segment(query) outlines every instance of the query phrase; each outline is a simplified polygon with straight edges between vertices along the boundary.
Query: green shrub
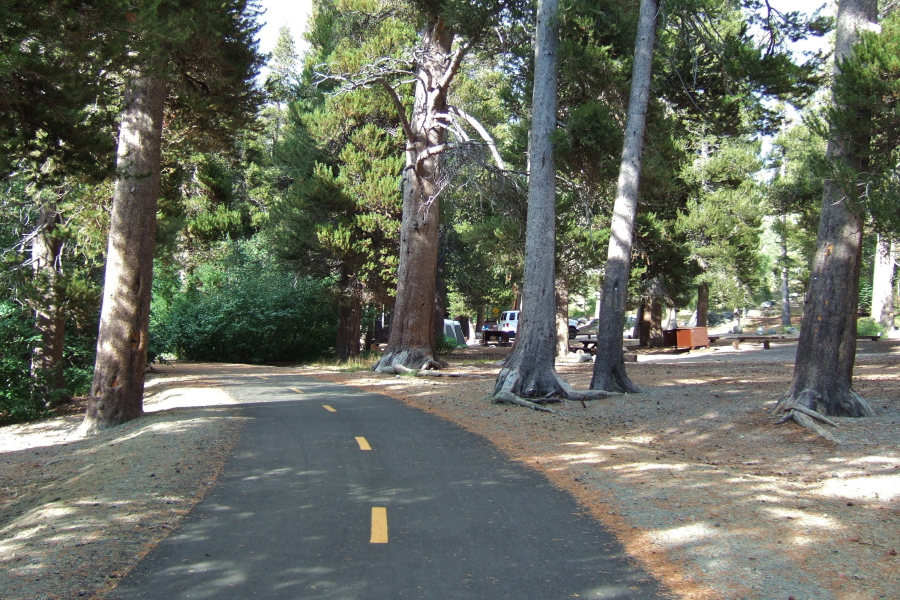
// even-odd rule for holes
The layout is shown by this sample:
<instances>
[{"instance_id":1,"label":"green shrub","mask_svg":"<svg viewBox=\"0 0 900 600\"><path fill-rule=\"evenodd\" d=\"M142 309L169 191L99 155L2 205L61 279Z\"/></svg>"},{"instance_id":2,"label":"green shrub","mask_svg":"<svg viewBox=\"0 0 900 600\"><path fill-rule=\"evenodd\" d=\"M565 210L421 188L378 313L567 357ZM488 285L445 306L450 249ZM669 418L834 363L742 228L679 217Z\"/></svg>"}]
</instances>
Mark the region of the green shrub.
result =
<instances>
[{"instance_id":1,"label":"green shrub","mask_svg":"<svg viewBox=\"0 0 900 600\"><path fill-rule=\"evenodd\" d=\"M437 355L450 355L457 347L457 341L455 338L451 338L444 336L438 336L435 343Z\"/></svg>"},{"instance_id":2,"label":"green shrub","mask_svg":"<svg viewBox=\"0 0 900 600\"><path fill-rule=\"evenodd\" d=\"M881 324L874 319L870 318L861 318L857 320L857 335L867 336L882 335L885 333L884 329Z\"/></svg>"},{"instance_id":3,"label":"green shrub","mask_svg":"<svg viewBox=\"0 0 900 600\"><path fill-rule=\"evenodd\" d=\"M0 302L0 425L36 419L47 414L47 408L43 401L34 397L32 388L33 382L30 372L30 359L37 340L29 311L7 302Z\"/></svg>"},{"instance_id":4,"label":"green shrub","mask_svg":"<svg viewBox=\"0 0 900 600\"><path fill-rule=\"evenodd\" d=\"M319 358L333 350L337 322L330 282L298 276L281 268L254 242L236 242L229 254L223 261L203 267L187 290L166 302L155 301L151 314L151 349L156 355L171 354L183 359L248 363L296 362Z\"/></svg>"}]
</instances>

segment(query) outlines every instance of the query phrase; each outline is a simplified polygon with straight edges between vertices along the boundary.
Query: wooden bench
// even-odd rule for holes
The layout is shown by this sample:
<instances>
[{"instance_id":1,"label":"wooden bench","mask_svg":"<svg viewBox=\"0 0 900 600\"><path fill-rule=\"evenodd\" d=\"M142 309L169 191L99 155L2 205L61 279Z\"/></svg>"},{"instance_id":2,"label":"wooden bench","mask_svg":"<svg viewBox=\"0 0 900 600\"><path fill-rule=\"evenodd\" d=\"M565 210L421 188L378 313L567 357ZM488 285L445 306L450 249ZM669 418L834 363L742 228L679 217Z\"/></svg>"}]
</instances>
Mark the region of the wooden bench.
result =
<instances>
[{"instance_id":1,"label":"wooden bench","mask_svg":"<svg viewBox=\"0 0 900 600\"><path fill-rule=\"evenodd\" d=\"M732 338L733 340L732 344L734 349L739 349L740 343L747 342L762 342L764 349L770 349L770 342L774 340L785 340L785 335L748 335L746 336L740 336L736 338Z\"/></svg>"},{"instance_id":2,"label":"wooden bench","mask_svg":"<svg viewBox=\"0 0 900 600\"><path fill-rule=\"evenodd\" d=\"M770 341L776 341L788 339L785 335L770 335L766 336L760 335L749 335L745 336L740 336L736 338L731 338L734 349L738 349L740 344L744 342L762 342L764 349L770 349ZM856 340L864 340L879 341L881 338L881 334L875 335L858 335Z\"/></svg>"}]
</instances>

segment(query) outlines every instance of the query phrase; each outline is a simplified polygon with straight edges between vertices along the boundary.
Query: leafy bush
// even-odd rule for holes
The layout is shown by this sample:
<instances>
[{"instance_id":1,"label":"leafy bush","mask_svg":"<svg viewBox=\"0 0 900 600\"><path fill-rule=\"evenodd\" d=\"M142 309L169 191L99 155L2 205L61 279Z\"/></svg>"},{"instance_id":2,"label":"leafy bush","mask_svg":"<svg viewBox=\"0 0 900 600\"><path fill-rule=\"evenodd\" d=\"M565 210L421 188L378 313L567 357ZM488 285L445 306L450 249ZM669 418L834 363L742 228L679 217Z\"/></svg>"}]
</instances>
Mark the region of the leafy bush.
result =
<instances>
[{"instance_id":1,"label":"leafy bush","mask_svg":"<svg viewBox=\"0 0 900 600\"><path fill-rule=\"evenodd\" d=\"M0 424L5 424L35 419L46 414L46 407L43 401L33 397L32 382L30 372L30 360L37 338L28 311L8 302L0 302Z\"/></svg>"},{"instance_id":2,"label":"leafy bush","mask_svg":"<svg viewBox=\"0 0 900 600\"><path fill-rule=\"evenodd\" d=\"M457 340L444 336L438 336L435 342L437 355L450 355L457 347Z\"/></svg>"},{"instance_id":3,"label":"leafy bush","mask_svg":"<svg viewBox=\"0 0 900 600\"><path fill-rule=\"evenodd\" d=\"M252 363L293 362L319 358L332 349L336 333L336 316L329 282L298 276L281 268L255 241L234 242L231 250L223 260L204 266L184 292L173 296L169 301L155 300L151 317L152 350L158 354L170 353L182 359Z\"/></svg>"},{"instance_id":4,"label":"leafy bush","mask_svg":"<svg viewBox=\"0 0 900 600\"><path fill-rule=\"evenodd\" d=\"M870 318L861 318L857 320L857 335L866 336L871 336L885 334L884 329L881 324L874 319Z\"/></svg>"}]
</instances>

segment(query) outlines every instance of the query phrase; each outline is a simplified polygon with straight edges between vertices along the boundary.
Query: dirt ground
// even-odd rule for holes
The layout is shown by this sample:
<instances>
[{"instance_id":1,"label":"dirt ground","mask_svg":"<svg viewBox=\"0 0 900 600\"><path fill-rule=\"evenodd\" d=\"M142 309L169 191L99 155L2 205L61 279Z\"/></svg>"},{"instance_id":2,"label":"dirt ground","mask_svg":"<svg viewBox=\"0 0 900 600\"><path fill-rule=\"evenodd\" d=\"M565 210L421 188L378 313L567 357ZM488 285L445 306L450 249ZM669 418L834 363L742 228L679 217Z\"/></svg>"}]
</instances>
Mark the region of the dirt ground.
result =
<instances>
[{"instance_id":1,"label":"dirt ground","mask_svg":"<svg viewBox=\"0 0 900 600\"><path fill-rule=\"evenodd\" d=\"M769 412L790 381L795 342L773 343L771 349L745 343L737 350L724 340L712 349L683 354L646 351L627 370L644 393L590 402L555 404L556 415L487 402L506 349L475 348L450 355L450 371L463 376L433 378L388 376L323 367L251 367L236 365L176 364L151 377L147 406L161 410L92 440L66 440L64 431L78 421L76 415L0 430L0 477L4 482L0 510L0 597L10 600L99 597L151 547L172 530L214 480L240 428L240 420L216 377L237 372L252 375L290 372L338 381L383 393L450 420L490 440L514 459L542 472L615 532L632 557L654 573L677 598L744 600L859 600L900 598L900 428L900 341L859 342L855 387L880 413L869 419L841 419L835 445L791 423L775 426ZM592 364L559 364L558 371L579 390L588 387Z\"/></svg>"}]
</instances>

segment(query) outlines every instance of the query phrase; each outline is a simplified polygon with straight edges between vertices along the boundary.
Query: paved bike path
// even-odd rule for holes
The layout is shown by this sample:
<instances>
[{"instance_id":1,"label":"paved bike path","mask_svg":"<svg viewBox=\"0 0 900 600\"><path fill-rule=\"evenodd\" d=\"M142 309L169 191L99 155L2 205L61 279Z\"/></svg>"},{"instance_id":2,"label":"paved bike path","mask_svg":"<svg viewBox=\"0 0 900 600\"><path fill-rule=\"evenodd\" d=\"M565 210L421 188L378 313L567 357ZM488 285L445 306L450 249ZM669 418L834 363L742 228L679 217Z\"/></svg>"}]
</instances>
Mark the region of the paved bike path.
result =
<instances>
[{"instance_id":1,"label":"paved bike path","mask_svg":"<svg viewBox=\"0 0 900 600\"><path fill-rule=\"evenodd\" d=\"M551 486L543 476L506 459L483 439L434 416L387 397L298 376L246 377L234 377L229 392L241 402L240 413L248 421L217 485L171 535L144 558L109 597L116 599L241 599L380 600L415 598L442 600L487 599L546 600L573 598L626 600L660 598L657 583L627 560L619 543L567 495Z\"/></svg>"}]
</instances>

